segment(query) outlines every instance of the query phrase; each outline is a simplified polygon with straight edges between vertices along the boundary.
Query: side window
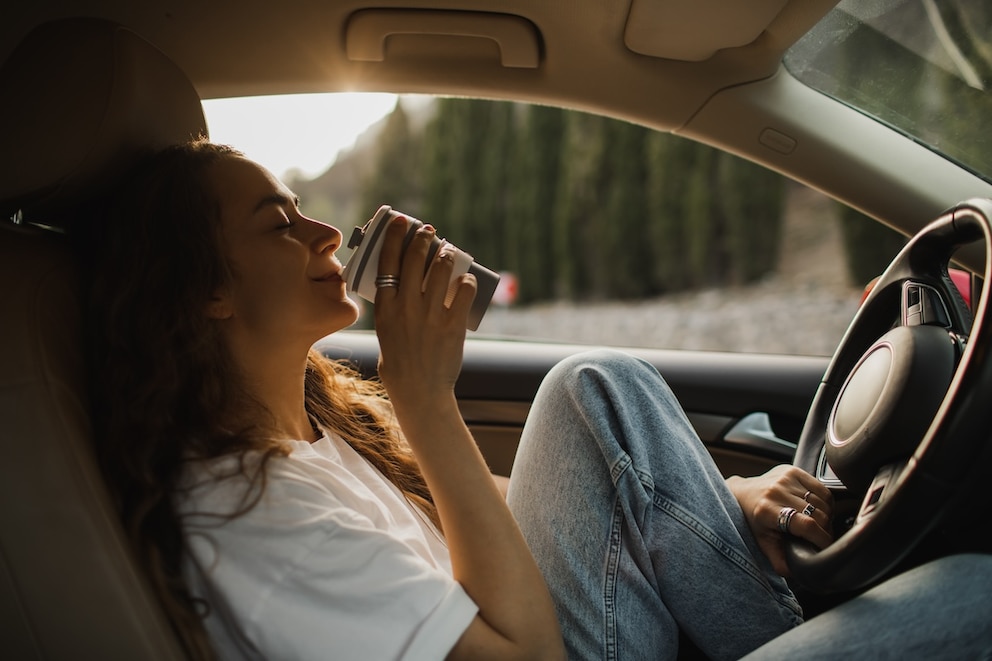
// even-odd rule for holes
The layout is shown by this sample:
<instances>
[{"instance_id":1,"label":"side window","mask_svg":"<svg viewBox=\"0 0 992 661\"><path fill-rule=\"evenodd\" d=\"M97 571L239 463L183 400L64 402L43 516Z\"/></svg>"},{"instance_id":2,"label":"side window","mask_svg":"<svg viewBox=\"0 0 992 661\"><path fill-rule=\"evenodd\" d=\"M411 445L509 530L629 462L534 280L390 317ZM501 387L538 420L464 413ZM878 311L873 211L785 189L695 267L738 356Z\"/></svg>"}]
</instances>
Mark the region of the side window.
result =
<instances>
[{"instance_id":1,"label":"side window","mask_svg":"<svg viewBox=\"0 0 992 661\"><path fill-rule=\"evenodd\" d=\"M905 242L905 238L801 185L729 154L674 136L624 122L578 112L514 103L412 96L397 98L392 109L320 173L273 171L302 197L304 212L338 226L346 236L384 203L435 225L441 234L502 275L501 285L477 335L620 346L820 355L831 355L856 310L865 285L880 272ZM356 327L371 328L371 306L367 307Z\"/></svg>"}]
</instances>

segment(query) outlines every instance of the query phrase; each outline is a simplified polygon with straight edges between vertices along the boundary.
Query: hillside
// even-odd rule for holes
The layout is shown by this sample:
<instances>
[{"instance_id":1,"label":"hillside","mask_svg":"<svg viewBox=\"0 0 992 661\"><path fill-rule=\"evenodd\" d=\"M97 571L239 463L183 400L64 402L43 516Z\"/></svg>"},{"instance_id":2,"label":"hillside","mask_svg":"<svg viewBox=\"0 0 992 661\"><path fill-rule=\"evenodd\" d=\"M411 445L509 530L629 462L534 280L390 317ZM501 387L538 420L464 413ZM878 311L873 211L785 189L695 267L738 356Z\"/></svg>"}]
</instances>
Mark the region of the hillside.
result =
<instances>
[{"instance_id":1,"label":"hillside","mask_svg":"<svg viewBox=\"0 0 992 661\"><path fill-rule=\"evenodd\" d=\"M831 354L856 308L862 286L849 284L836 205L824 196L799 184L788 184L784 231L777 272L754 285L687 293L636 302L589 304L552 303L490 310L478 333L585 343L715 350ZM345 233L375 210L359 209L360 185L376 162L376 140L385 119L365 131L351 151L343 152L328 170L312 180L295 180L288 183L303 198L304 212L338 225ZM425 126L434 108L421 98L403 98L404 108L418 127Z\"/></svg>"},{"instance_id":2,"label":"hillside","mask_svg":"<svg viewBox=\"0 0 992 661\"><path fill-rule=\"evenodd\" d=\"M479 329L480 334L505 335L581 343L680 349L818 355L831 355L856 311L862 287L848 284L836 205L823 195L797 184L789 186L785 231L778 273L759 283L744 287L706 290L631 303L570 304L554 303L515 309L491 308Z\"/></svg>"}]
</instances>

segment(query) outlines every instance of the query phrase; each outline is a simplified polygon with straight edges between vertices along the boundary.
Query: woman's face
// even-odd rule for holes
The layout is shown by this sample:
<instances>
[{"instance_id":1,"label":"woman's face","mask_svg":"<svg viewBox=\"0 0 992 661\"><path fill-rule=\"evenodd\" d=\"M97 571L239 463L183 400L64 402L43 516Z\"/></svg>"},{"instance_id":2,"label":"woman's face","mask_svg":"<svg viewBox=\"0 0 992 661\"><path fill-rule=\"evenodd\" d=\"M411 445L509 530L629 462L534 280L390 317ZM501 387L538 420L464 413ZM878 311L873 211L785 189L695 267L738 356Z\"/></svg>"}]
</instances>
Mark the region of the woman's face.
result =
<instances>
[{"instance_id":1,"label":"woman's face","mask_svg":"<svg viewBox=\"0 0 992 661\"><path fill-rule=\"evenodd\" d=\"M212 167L211 182L221 204L222 246L233 273L231 280L210 303L210 316L224 320L230 335L259 349L272 349L288 341L297 341L307 348L322 337L354 323L358 315L358 305L347 296L345 283L341 276L342 266L335 254L342 242L341 232L333 227L304 216L299 212L295 195L269 172L254 162L240 158L226 158Z\"/></svg>"}]
</instances>

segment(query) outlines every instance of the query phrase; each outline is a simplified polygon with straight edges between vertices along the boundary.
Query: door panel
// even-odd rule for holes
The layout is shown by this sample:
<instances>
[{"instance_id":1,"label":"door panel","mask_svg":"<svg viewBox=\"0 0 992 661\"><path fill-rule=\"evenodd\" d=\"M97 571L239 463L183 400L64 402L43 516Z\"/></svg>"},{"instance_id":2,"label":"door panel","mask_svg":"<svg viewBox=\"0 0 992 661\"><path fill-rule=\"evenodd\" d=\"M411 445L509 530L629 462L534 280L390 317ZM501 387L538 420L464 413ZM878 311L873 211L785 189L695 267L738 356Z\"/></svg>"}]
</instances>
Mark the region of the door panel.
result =
<instances>
[{"instance_id":1,"label":"door panel","mask_svg":"<svg viewBox=\"0 0 992 661\"><path fill-rule=\"evenodd\" d=\"M811 400L828 363L829 358L659 350L624 349L653 363L671 386L695 428L724 474L760 474L775 464L789 463ZM549 369L566 356L592 348L587 346L469 338L466 343L463 367L456 390L462 412L493 472L508 476L523 423L539 384ZM352 360L366 376L374 376L379 346L374 332L340 332L323 340L318 346L327 356Z\"/></svg>"}]
</instances>

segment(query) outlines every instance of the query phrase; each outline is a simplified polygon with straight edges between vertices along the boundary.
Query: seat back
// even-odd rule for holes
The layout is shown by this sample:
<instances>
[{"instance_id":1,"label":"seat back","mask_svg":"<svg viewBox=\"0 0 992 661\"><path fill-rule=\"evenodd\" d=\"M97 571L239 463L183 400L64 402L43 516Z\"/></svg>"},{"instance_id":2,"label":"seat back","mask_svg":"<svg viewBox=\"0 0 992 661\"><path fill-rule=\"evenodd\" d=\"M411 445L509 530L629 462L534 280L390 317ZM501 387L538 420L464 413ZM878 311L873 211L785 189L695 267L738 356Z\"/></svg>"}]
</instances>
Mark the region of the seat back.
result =
<instances>
[{"instance_id":1,"label":"seat back","mask_svg":"<svg viewBox=\"0 0 992 661\"><path fill-rule=\"evenodd\" d=\"M141 153L206 132L201 104L190 82L164 55L125 29L104 21L73 19L45 25L33 32L0 68L0 145L0 213L0 359L0 650L5 658L182 659L181 647L133 558L95 461L84 385L80 293L72 256L56 227L73 223L77 207L106 189Z\"/></svg>"}]
</instances>

